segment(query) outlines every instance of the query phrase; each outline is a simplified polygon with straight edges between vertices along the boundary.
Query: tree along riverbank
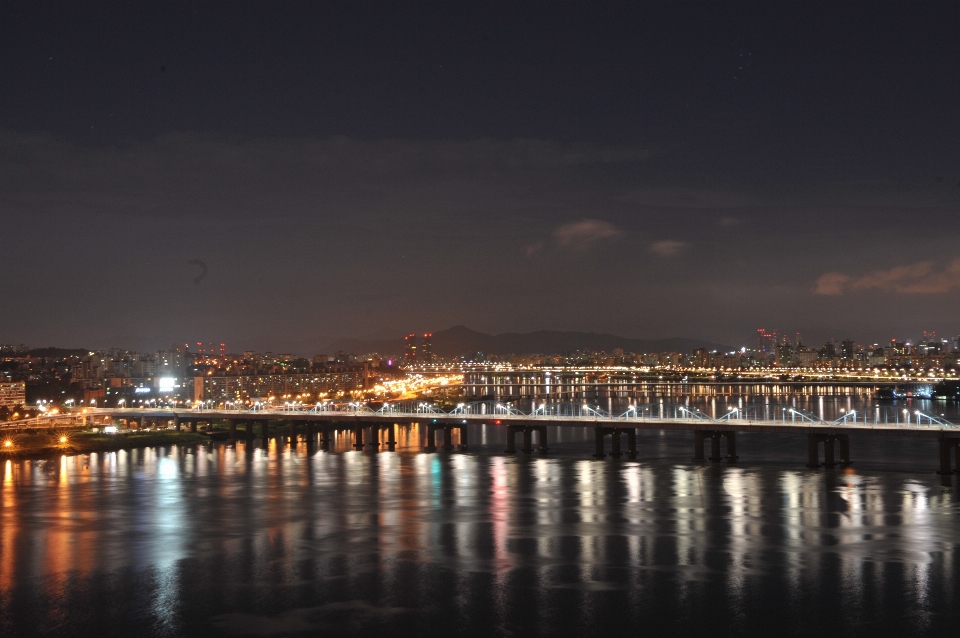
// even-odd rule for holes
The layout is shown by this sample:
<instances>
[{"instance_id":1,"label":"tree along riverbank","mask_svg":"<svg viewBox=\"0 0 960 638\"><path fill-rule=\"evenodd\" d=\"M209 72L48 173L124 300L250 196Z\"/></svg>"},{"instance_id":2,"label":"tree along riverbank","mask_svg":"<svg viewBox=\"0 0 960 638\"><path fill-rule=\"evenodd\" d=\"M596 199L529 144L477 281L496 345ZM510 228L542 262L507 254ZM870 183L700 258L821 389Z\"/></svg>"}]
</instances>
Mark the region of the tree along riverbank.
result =
<instances>
[{"instance_id":1,"label":"tree along riverbank","mask_svg":"<svg viewBox=\"0 0 960 638\"><path fill-rule=\"evenodd\" d=\"M171 430L133 432L110 434L80 431L4 433L0 434L0 458L15 458L19 459L44 458L61 455L70 455L167 445L190 445L210 442L211 437L204 433L182 432Z\"/></svg>"}]
</instances>

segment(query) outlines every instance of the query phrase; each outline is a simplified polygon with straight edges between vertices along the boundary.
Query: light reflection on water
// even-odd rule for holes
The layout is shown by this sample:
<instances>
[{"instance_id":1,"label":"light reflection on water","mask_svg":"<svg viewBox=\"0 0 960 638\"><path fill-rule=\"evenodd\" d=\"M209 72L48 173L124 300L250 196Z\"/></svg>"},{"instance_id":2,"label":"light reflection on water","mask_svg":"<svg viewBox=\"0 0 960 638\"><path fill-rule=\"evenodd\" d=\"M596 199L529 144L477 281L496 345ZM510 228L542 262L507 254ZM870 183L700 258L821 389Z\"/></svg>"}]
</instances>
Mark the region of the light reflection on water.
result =
<instances>
[{"instance_id":1,"label":"light reflection on water","mask_svg":"<svg viewBox=\"0 0 960 638\"><path fill-rule=\"evenodd\" d=\"M480 437L497 440L498 431L471 433L472 454L417 454L417 434L403 430L398 437L407 453L308 452L305 445L234 446L153 448L35 461L5 461L0 501L0 635L284 635L301 633L446 635L453 634L685 635L708 631L722 635L955 635L960 606L960 511L955 480L928 474L804 469L779 465L691 465L686 440L656 433L641 436L641 449L663 449L671 460L595 461L559 451L559 457L491 455L502 443L483 449ZM901 447L892 439L887 454ZM349 449L345 436L335 447Z\"/></svg>"}]
</instances>

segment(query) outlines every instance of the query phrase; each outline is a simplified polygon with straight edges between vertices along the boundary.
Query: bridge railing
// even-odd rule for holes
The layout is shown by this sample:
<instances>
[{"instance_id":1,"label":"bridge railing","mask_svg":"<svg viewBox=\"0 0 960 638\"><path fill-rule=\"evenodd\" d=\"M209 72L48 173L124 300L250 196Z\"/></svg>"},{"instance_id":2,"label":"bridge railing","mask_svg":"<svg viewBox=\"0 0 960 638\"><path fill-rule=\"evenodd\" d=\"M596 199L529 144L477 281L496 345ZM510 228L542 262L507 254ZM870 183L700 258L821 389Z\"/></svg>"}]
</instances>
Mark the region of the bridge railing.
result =
<instances>
[{"instance_id":1,"label":"bridge railing","mask_svg":"<svg viewBox=\"0 0 960 638\"><path fill-rule=\"evenodd\" d=\"M907 408L899 408L891 406L874 406L874 407L856 411L847 412L833 422L834 425L861 425L878 427L883 426L917 426L924 427L937 426L947 428L956 428L960 426L940 417L928 414L918 410L911 410Z\"/></svg>"},{"instance_id":2,"label":"bridge railing","mask_svg":"<svg viewBox=\"0 0 960 638\"><path fill-rule=\"evenodd\" d=\"M394 416L398 418L447 417L500 417L509 419L641 422L646 423L664 420L708 424L720 426L773 424L839 427L891 427L960 428L943 417L903 408L880 406L845 413L834 421L827 421L795 407L776 404L751 404L730 409L716 418L688 405L667 402L636 405L619 415L613 415L601 407L579 402L544 403L525 413L507 402L485 401L460 404L448 411L430 402L418 401L386 402L376 410L362 402L323 402L311 407L300 404L277 405L265 402L225 409L201 408L194 411L212 413L216 412L288 415L297 414L310 415ZM134 408L120 410L100 409L90 413L135 414L144 411Z\"/></svg>"},{"instance_id":3,"label":"bridge railing","mask_svg":"<svg viewBox=\"0 0 960 638\"><path fill-rule=\"evenodd\" d=\"M537 407L531 414L524 415L533 418L544 417L561 418L584 419L596 420L595 419L611 419L611 414L598 406L594 407L586 403L570 402L559 402L557 403L545 403Z\"/></svg>"},{"instance_id":4,"label":"bridge railing","mask_svg":"<svg viewBox=\"0 0 960 638\"><path fill-rule=\"evenodd\" d=\"M716 419L717 422L747 422L762 421L796 424L802 425L807 424L819 425L827 423L818 416L789 405L758 403L744 406L731 408L725 413Z\"/></svg>"},{"instance_id":5,"label":"bridge railing","mask_svg":"<svg viewBox=\"0 0 960 638\"><path fill-rule=\"evenodd\" d=\"M713 418L697 409L683 404L659 402L655 403L632 406L617 418L621 420L632 420L645 421L657 419L686 420L701 422L714 422Z\"/></svg>"}]
</instances>

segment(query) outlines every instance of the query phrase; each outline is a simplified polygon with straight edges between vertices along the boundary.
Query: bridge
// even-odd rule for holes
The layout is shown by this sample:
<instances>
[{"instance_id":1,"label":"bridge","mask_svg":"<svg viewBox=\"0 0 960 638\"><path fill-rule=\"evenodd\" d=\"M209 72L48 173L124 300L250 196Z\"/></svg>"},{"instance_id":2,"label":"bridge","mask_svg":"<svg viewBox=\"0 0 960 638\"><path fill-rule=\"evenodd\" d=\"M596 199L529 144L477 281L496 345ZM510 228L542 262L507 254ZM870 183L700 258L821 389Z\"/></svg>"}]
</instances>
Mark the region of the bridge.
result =
<instances>
[{"instance_id":1,"label":"bridge","mask_svg":"<svg viewBox=\"0 0 960 638\"><path fill-rule=\"evenodd\" d=\"M627 437L627 458L637 458L636 430L682 430L694 433L694 460L737 461L736 432L770 432L807 434L808 467L820 467L819 450L823 447L824 467L836 466L835 444L839 445L839 465L850 464L850 434L877 434L934 437L940 441L940 473L952 474L951 449L960 471L960 426L945 419L916 410L885 406L847 412L832 422L788 405L759 403L733 408L715 417L687 405L664 402L634 405L621 414L612 414L598 406L577 402L542 403L525 412L507 402L483 401L459 404L449 410L427 401L403 401L377 404L346 402L326 402L315 405L257 403L249 407L228 402L221 408L166 409L104 408L89 411L90 415L138 424L166 422L178 430L185 425L195 432L202 422L211 430L214 420L227 423L229 440L237 440L241 424L247 441L255 439L254 427L259 424L264 444L268 437L268 421L287 422L292 441L301 425L309 445L318 433L321 449L329 450L331 430L352 430L354 449L395 450L397 424L418 423L427 431L423 451L436 452L436 433L443 435L443 449L452 449L452 432L457 429L462 449L466 449L467 431L471 424L486 424L505 428L507 453L516 452L516 435L522 435L522 452L532 453L535 434L539 451L548 450L548 430L567 427L593 427L595 435L595 458L606 458L605 439L611 438L611 457L621 457L621 437ZM704 446L710 440L710 457L705 457ZM721 442L725 442L725 454L721 455ZM370 435L364 445L365 431Z\"/></svg>"}]
</instances>

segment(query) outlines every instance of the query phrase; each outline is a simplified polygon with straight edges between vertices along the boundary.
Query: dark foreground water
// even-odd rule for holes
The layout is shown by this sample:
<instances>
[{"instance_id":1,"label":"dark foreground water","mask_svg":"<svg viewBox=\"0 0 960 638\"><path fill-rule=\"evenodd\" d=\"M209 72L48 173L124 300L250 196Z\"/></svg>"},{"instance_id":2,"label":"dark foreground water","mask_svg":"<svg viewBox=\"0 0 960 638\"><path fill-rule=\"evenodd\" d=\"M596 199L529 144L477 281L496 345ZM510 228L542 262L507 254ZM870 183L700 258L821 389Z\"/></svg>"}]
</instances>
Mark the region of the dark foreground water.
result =
<instances>
[{"instance_id":1,"label":"dark foreground water","mask_svg":"<svg viewBox=\"0 0 960 638\"><path fill-rule=\"evenodd\" d=\"M153 449L0 464L0 636L557 635L959 636L960 628L960 511L956 479L937 477L936 441L917 439L852 439L857 470L806 470L804 438L761 434L740 437L740 466L691 464L692 435L651 433L640 436L641 461L591 461L589 431L569 431L547 456L502 456L496 430L471 433L472 453L416 454L416 433L402 431L399 453L307 452L306 446L247 451L243 446Z\"/></svg>"}]
</instances>

